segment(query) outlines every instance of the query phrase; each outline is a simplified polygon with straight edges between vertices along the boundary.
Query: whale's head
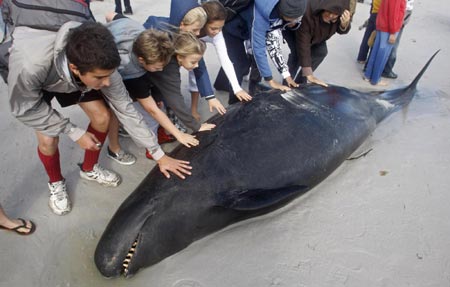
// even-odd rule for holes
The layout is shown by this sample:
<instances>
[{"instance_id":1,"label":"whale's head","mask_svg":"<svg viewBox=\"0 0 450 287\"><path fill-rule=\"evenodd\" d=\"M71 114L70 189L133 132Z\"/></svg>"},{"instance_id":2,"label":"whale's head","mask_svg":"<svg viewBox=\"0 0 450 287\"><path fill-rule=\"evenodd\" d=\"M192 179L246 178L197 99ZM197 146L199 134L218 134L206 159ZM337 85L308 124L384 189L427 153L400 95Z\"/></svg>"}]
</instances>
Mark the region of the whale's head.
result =
<instances>
[{"instance_id":1,"label":"whale's head","mask_svg":"<svg viewBox=\"0 0 450 287\"><path fill-rule=\"evenodd\" d=\"M211 193L199 188L195 181L188 178L180 184L181 180L174 177L167 181L156 168L127 199L119 208L105 230L97 246L95 253L95 264L104 277L131 276L141 268L150 266L181 250L196 240L227 224L220 220L230 220L230 217L216 216L228 210L217 205Z\"/></svg>"}]
</instances>

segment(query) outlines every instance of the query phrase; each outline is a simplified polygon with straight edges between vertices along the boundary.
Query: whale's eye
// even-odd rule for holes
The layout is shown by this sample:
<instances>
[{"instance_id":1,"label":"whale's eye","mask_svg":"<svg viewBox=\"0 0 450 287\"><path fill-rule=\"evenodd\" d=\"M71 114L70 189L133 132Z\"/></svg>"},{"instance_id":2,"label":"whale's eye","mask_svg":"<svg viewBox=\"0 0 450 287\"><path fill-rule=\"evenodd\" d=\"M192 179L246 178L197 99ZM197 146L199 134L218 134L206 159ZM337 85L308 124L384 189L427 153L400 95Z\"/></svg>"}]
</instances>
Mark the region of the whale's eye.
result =
<instances>
[{"instance_id":1,"label":"whale's eye","mask_svg":"<svg viewBox=\"0 0 450 287\"><path fill-rule=\"evenodd\" d=\"M134 255L138 242L138 238L136 238L136 239L133 243L127 254L127 255L122 264L123 270L122 268L122 273L126 276L128 273L128 267Z\"/></svg>"}]
</instances>

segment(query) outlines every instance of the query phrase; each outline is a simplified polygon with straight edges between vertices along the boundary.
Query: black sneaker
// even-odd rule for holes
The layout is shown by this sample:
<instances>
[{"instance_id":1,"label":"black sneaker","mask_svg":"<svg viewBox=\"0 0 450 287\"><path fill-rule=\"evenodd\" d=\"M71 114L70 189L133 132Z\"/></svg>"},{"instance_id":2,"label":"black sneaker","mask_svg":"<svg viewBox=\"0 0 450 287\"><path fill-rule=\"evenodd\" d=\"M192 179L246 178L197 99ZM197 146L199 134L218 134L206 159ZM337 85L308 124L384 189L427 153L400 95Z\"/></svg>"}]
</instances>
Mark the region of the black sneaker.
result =
<instances>
[{"instance_id":1,"label":"black sneaker","mask_svg":"<svg viewBox=\"0 0 450 287\"><path fill-rule=\"evenodd\" d=\"M394 79L395 79L399 76L397 74L391 71L392 72L386 73L382 73L382 75L381 76L385 78Z\"/></svg>"},{"instance_id":2,"label":"black sneaker","mask_svg":"<svg viewBox=\"0 0 450 287\"><path fill-rule=\"evenodd\" d=\"M132 15L133 13L131 7L129 7L125 9L123 13L123 14Z\"/></svg>"}]
</instances>

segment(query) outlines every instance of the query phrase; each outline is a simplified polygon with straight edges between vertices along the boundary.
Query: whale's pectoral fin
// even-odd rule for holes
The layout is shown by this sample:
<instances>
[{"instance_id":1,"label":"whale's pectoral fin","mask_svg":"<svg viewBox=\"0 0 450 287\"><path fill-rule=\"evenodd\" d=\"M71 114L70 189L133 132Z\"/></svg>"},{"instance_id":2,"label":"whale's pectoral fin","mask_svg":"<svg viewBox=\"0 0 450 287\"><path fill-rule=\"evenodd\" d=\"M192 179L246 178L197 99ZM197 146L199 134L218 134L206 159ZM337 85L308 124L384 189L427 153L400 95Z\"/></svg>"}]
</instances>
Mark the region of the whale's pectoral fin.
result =
<instances>
[{"instance_id":1,"label":"whale's pectoral fin","mask_svg":"<svg viewBox=\"0 0 450 287\"><path fill-rule=\"evenodd\" d=\"M269 207L288 199L294 195L296 196L307 191L309 187L301 185L296 185L294 186L290 186L277 189L265 189L243 190L237 190L222 192L217 194L217 205L227 208L238 210L255 210Z\"/></svg>"}]
</instances>

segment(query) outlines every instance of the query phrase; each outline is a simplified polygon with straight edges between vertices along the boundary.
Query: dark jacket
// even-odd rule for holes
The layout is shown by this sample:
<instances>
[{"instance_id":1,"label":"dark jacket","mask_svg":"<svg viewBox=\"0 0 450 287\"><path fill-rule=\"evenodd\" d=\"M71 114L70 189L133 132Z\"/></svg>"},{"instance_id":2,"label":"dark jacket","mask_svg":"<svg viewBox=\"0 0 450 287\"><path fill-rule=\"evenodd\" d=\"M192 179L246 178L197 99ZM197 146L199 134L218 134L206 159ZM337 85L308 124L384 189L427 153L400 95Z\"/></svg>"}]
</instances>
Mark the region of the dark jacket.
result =
<instances>
[{"instance_id":1,"label":"dark jacket","mask_svg":"<svg viewBox=\"0 0 450 287\"><path fill-rule=\"evenodd\" d=\"M340 22L339 18L335 23L325 23L322 18L322 11L329 11L334 13L340 15L347 9L349 9L349 0L317 0L308 2L308 6L305 15L303 16L301 26L296 32L296 47L300 67L311 67L311 46L327 41L330 37L336 33L341 34L345 34L349 32L350 28L350 23L346 30L342 30L340 27Z\"/></svg>"}]
</instances>

